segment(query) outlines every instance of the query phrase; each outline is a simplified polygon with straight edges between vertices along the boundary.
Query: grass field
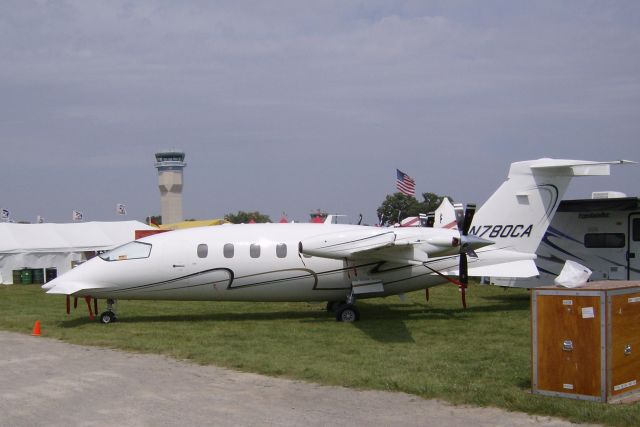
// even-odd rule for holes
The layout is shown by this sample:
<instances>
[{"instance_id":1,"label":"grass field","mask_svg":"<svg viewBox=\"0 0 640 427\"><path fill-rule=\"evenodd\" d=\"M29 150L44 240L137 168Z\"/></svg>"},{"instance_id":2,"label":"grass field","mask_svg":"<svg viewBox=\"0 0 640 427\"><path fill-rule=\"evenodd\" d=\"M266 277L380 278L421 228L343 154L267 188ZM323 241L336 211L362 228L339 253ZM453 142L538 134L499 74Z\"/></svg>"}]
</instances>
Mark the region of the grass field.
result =
<instances>
[{"instance_id":1,"label":"grass field","mask_svg":"<svg viewBox=\"0 0 640 427\"><path fill-rule=\"evenodd\" d=\"M84 301L80 299L78 309L66 316L64 297L45 295L38 285L0 286L0 329L30 334L35 320L40 320L43 335L74 343L161 354L202 364L213 364L239 370L349 387L407 392L427 398L439 398L455 403L497 407L534 414L559 416L575 422L599 423L616 426L637 426L640 422L640 405L612 405L530 395L530 343L529 294L523 290L504 290L494 287L473 285L468 292L468 310L462 310L457 289L453 286L442 286L431 290L431 301L427 303L422 292L410 294L403 303L398 297L358 301L362 321L352 324L339 323L318 304L294 303L170 302L138 301L119 301L118 308L119 322L107 325L89 321Z\"/></svg>"}]
</instances>

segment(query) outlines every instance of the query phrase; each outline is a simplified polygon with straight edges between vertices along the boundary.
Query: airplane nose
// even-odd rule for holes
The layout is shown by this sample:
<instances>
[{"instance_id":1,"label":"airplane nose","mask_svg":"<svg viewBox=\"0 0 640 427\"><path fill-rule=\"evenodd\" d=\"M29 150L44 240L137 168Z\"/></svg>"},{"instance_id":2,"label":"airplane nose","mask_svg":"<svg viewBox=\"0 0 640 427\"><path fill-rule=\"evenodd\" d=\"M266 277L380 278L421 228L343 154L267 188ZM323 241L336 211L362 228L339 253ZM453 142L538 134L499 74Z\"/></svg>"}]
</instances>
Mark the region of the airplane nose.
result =
<instances>
[{"instance_id":1,"label":"airplane nose","mask_svg":"<svg viewBox=\"0 0 640 427\"><path fill-rule=\"evenodd\" d=\"M62 274L52 280L41 286L41 288L50 294L60 294L71 295L79 291L100 287L100 284L96 282L95 265L91 260Z\"/></svg>"}]
</instances>

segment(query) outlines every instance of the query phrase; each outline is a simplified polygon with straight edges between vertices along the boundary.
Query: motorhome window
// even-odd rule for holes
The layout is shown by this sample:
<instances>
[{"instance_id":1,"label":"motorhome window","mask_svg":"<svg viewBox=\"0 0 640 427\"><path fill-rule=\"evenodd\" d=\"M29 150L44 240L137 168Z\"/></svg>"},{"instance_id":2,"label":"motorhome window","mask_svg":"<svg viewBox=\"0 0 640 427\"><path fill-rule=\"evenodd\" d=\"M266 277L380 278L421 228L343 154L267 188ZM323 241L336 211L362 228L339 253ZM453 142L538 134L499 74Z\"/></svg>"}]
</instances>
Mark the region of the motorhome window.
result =
<instances>
[{"instance_id":1,"label":"motorhome window","mask_svg":"<svg viewBox=\"0 0 640 427\"><path fill-rule=\"evenodd\" d=\"M197 248L197 256L200 258L206 258L208 255L208 245L206 244L199 244Z\"/></svg>"},{"instance_id":2,"label":"motorhome window","mask_svg":"<svg viewBox=\"0 0 640 427\"><path fill-rule=\"evenodd\" d=\"M276 254L278 258L285 258L287 254L287 248L286 244L282 243L276 245Z\"/></svg>"},{"instance_id":3,"label":"motorhome window","mask_svg":"<svg viewBox=\"0 0 640 427\"><path fill-rule=\"evenodd\" d=\"M99 255L103 260L110 261L117 261L146 258L150 256L151 249L152 245L151 244L135 241L125 244L105 253Z\"/></svg>"},{"instance_id":4,"label":"motorhome window","mask_svg":"<svg viewBox=\"0 0 640 427\"><path fill-rule=\"evenodd\" d=\"M640 218L634 218L632 224L632 235L633 241L640 241Z\"/></svg>"},{"instance_id":5,"label":"motorhome window","mask_svg":"<svg viewBox=\"0 0 640 427\"><path fill-rule=\"evenodd\" d=\"M584 246L588 248L623 248L625 245L625 234L621 233L587 233L584 237Z\"/></svg>"},{"instance_id":6,"label":"motorhome window","mask_svg":"<svg viewBox=\"0 0 640 427\"><path fill-rule=\"evenodd\" d=\"M234 254L234 245L230 243L228 243L224 245L223 250L223 254L225 258L233 258Z\"/></svg>"},{"instance_id":7,"label":"motorhome window","mask_svg":"<svg viewBox=\"0 0 640 427\"><path fill-rule=\"evenodd\" d=\"M260 245L258 244L251 244L250 247L250 255L252 258L256 258L260 257Z\"/></svg>"}]
</instances>

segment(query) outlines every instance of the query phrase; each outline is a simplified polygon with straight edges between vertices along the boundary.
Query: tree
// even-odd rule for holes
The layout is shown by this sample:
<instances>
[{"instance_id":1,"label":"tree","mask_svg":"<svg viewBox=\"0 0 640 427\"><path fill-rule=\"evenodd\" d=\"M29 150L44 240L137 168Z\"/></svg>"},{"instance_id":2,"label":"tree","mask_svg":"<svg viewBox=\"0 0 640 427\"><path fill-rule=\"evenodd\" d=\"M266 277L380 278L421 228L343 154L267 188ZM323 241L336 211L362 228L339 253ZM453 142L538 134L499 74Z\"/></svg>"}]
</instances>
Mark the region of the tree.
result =
<instances>
[{"instance_id":1,"label":"tree","mask_svg":"<svg viewBox=\"0 0 640 427\"><path fill-rule=\"evenodd\" d=\"M421 204L421 213L427 213L435 211L440 205L445 197L447 197L453 204L453 200L450 196L440 196L434 193L428 192L426 193L422 193L423 201Z\"/></svg>"},{"instance_id":2,"label":"tree","mask_svg":"<svg viewBox=\"0 0 640 427\"><path fill-rule=\"evenodd\" d=\"M235 224L248 223L252 220L257 223L262 223L271 222L270 217L257 211L251 212L246 212L241 210L234 214L232 213L225 215L225 220Z\"/></svg>"},{"instance_id":3,"label":"tree","mask_svg":"<svg viewBox=\"0 0 640 427\"><path fill-rule=\"evenodd\" d=\"M418 202L415 197L406 195L399 192L397 192L391 195L387 195L381 206L377 210L377 214L380 221L381 225L388 224L393 224L409 216L414 216L418 214L420 207Z\"/></svg>"},{"instance_id":4,"label":"tree","mask_svg":"<svg viewBox=\"0 0 640 427\"><path fill-rule=\"evenodd\" d=\"M403 219L412 216L416 216L421 213L426 214L434 211L440 204L445 196L438 196L437 194L428 192L422 194L423 201L419 202L415 197L406 195L402 193L397 192L391 195L387 195L381 206L377 210L378 217L381 218L381 225L390 225L399 222Z\"/></svg>"}]
</instances>

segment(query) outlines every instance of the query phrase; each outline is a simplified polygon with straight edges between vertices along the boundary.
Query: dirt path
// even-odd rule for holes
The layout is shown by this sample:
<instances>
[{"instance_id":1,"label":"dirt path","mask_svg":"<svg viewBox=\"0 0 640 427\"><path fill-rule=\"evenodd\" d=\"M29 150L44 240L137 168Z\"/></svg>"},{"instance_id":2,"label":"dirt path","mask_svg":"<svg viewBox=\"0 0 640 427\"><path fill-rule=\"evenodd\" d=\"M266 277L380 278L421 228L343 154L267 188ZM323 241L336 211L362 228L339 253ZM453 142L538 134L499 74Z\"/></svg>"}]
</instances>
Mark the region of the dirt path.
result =
<instances>
[{"instance_id":1,"label":"dirt path","mask_svg":"<svg viewBox=\"0 0 640 427\"><path fill-rule=\"evenodd\" d=\"M557 419L507 412L499 409L458 407L436 400L426 400L408 394L373 391L357 391L340 387L331 387L237 372L211 366L204 367L155 355L144 355L91 347L72 345L53 340L0 331L0 425L23 426L41 425L54 426L102 426L106 425L151 426L199 425L314 426L343 424L374 426L400 425L405 426L568 426L573 424Z\"/></svg>"}]
</instances>

